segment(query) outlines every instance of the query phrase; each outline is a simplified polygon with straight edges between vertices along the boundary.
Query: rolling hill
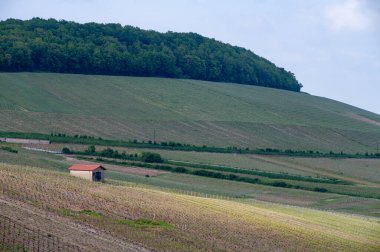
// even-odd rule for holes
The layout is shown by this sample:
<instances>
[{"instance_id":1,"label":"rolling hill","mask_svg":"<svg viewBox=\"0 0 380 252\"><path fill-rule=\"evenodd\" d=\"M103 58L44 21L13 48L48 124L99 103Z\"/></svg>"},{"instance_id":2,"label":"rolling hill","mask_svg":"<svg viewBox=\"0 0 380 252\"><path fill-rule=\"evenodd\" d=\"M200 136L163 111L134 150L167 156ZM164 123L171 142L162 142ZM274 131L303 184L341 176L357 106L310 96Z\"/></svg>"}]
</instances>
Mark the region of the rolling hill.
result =
<instances>
[{"instance_id":1,"label":"rolling hill","mask_svg":"<svg viewBox=\"0 0 380 252\"><path fill-rule=\"evenodd\" d=\"M376 152L376 146L380 138L380 116L376 114L336 101L307 94L254 86L180 79L90 75L43 73L0 73L0 131L82 134L113 139L124 139L153 140L155 134L156 141L174 141L189 144L215 146L234 146L254 148L273 148L298 150L341 151L353 153L360 152Z\"/></svg>"}]
</instances>

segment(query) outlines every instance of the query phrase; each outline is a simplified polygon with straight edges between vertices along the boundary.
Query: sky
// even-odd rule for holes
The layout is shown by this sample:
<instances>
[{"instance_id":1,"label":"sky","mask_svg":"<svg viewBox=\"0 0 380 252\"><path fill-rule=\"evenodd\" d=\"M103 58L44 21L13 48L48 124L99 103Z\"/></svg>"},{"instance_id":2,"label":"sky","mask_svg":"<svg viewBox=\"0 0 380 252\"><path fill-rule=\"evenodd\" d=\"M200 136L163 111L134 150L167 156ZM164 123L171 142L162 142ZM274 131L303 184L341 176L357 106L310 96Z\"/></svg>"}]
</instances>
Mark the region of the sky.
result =
<instances>
[{"instance_id":1,"label":"sky","mask_svg":"<svg viewBox=\"0 0 380 252\"><path fill-rule=\"evenodd\" d=\"M294 73L296 77L304 86L303 91L314 95L326 97L356 106L380 114L380 0L233 0L0 0L0 20L14 18L26 20L34 17L62 19L84 23L88 22L117 23L158 31L193 32L230 44L244 47L282 67Z\"/></svg>"}]
</instances>

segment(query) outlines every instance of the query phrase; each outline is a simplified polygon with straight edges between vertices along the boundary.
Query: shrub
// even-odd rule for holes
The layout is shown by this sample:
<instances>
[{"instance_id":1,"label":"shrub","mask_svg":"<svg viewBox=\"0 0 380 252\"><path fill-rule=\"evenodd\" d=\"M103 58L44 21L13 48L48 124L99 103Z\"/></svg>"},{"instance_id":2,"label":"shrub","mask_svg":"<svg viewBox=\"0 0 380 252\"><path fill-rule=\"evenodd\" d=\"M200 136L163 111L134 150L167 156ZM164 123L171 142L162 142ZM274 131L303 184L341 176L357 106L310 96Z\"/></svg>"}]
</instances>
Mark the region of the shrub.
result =
<instances>
[{"instance_id":1,"label":"shrub","mask_svg":"<svg viewBox=\"0 0 380 252\"><path fill-rule=\"evenodd\" d=\"M152 163L163 163L163 160L160 155L161 154L149 152L143 152L141 158L143 162Z\"/></svg>"},{"instance_id":2,"label":"shrub","mask_svg":"<svg viewBox=\"0 0 380 252\"><path fill-rule=\"evenodd\" d=\"M3 150L13 153L18 153L18 151L14 149L11 149L13 148L6 146L2 146L4 147L0 147L1 150Z\"/></svg>"},{"instance_id":3,"label":"shrub","mask_svg":"<svg viewBox=\"0 0 380 252\"><path fill-rule=\"evenodd\" d=\"M87 150L85 152L88 154L92 154L96 152L96 149L94 145L89 145L91 146L88 146Z\"/></svg>"},{"instance_id":4,"label":"shrub","mask_svg":"<svg viewBox=\"0 0 380 252\"><path fill-rule=\"evenodd\" d=\"M188 170L186 168L182 167L176 167L174 170L174 172L181 173L186 173Z\"/></svg>"},{"instance_id":5,"label":"shrub","mask_svg":"<svg viewBox=\"0 0 380 252\"><path fill-rule=\"evenodd\" d=\"M65 154L72 154L72 152L68 147L64 147L62 150L62 153Z\"/></svg>"},{"instance_id":6,"label":"shrub","mask_svg":"<svg viewBox=\"0 0 380 252\"><path fill-rule=\"evenodd\" d=\"M272 186L279 187L288 187L288 184L286 182L280 181L274 181L272 184Z\"/></svg>"},{"instance_id":7,"label":"shrub","mask_svg":"<svg viewBox=\"0 0 380 252\"><path fill-rule=\"evenodd\" d=\"M325 192L329 191L325 188L321 188L318 187L314 188L314 191L319 192Z\"/></svg>"}]
</instances>

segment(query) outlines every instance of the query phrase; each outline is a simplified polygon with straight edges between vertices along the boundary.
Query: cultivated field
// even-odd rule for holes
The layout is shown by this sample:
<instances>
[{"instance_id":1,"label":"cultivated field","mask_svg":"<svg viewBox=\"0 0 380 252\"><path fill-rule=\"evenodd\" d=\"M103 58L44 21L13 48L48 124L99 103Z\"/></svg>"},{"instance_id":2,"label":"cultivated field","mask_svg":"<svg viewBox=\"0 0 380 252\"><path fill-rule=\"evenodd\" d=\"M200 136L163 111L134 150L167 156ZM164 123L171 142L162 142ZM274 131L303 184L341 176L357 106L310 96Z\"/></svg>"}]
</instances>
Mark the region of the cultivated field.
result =
<instances>
[{"instance_id":1,"label":"cultivated field","mask_svg":"<svg viewBox=\"0 0 380 252\"><path fill-rule=\"evenodd\" d=\"M380 217L380 198L378 184L368 183L368 179L359 179L359 184L347 185L335 185L312 183L293 180L280 180L288 183L303 184L309 187L317 186L327 188L332 191L324 193L245 183L241 182L202 177L185 174L171 173L139 167L135 168L128 166L120 166L105 164L108 170L107 177L112 179L151 187L163 190L182 192L187 194L196 193L200 195L211 195L235 198L256 199L266 201L340 212ZM18 150L17 154L0 150L0 160L11 164L22 165L29 165L67 172L67 168L73 163L88 161L77 160L72 156L67 158L47 153L25 150L18 145L2 144ZM229 160L234 161L235 167L250 168L257 168L267 171L279 172L276 169L272 170L272 166L264 166L268 163L257 159L257 166L250 166L250 155L243 155L185 152L153 150L160 153L165 158L176 158L185 161L212 163L224 165L230 165ZM326 166L333 165L339 161L346 164L353 163L359 166L362 174L366 174L368 170L376 170L378 166L377 160L355 159L323 159ZM65 145L57 144L38 147L54 150L60 150ZM309 173L305 172L300 174L306 176L310 175L315 176L321 168L315 167ZM140 149L117 148L121 151L132 153L144 151ZM74 150L83 150L88 147L84 145L67 145ZM289 158L289 160L304 160L304 158ZM338 174L349 180L348 174ZM272 165L284 169L279 171L286 171L286 167ZM289 165L288 171L291 175L293 171ZM334 177L335 173L329 173L329 176ZM99 150L105 147L96 146ZM310 159L317 162L321 159ZM375 173L373 180L378 179ZM367 162L372 165L367 168ZM357 196L350 196L352 193ZM276 157L271 158L275 161Z\"/></svg>"},{"instance_id":2,"label":"cultivated field","mask_svg":"<svg viewBox=\"0 0 380 252\"><path fill-rule=\"evenodd\" d=\"M153 151L159 153L165 158L171 160L176 160L185 162L209 164L250 169L257 169L266 171L311 176L326 176L344 179L363 184L368 184L372 185L380 183L380 159L329 158L316 158L294 157L273 156L241 154L219 153L186 152L181 151L155 150ZM124 150L130 153L137 153L150 150L146 149L119 148L120 150ZM74 148L87 148L82 146L68 145ZM62 145L56 145L55 149L59 150Z\"/></svg>"},{"instance_id":3,"label":"cultivated field","mask_svg":"<svg viewBox=\"0 0 380 252\"><path fill-rule=\"evenodd\" d=\"M96 151L83 144L31 144L0 143L0 250L55 251L240 251L380 251L380 159L364 152L375 153L380 139L380 116L339 102L306 94L245 85L173 79L38 73L0 73L0 132L46 133L63 133L75 136L71 140L91 139L108 146L96 146ZM272 148L305 151L363 153L352 158L343 158L337 154L335 158L307 157L180 151L153 148L166 145L132 145L139 148L113 147L109 141L100 141L99 137L116 140L169 141L199 146L190 150L218 150L202 148L201 145L224 147L230 146L253 149ZM69 176L68 168L72 163L102 163L107 169L105 183L94 183ZM71 148L66 155L27 150L26 146L58 151L65 147ZM163 159L145 160L141 152L159 153ZM100 152L109 147L118 151Z\"/></svg>"},{"instance_id":4,"label":"cultivated field","mask_svg":"<svg viewBox=\"0 0 380 252\"><path fill-rule=\"evenodd\" d=\"M267 171L271 172L305 176L324 177L330 177L345 180L364 185L379 187L380 179L380 159L373 159L337 158L320 158L296 157L255 155L247 154L223 153L213 153L189 151L178 151L154 149L111 147L120 152L124 151L127 153L139 153L153 151L160 154L164 158L168 160L179 161L178 164L206 164L224 166L247 169ZM48 145L25 145L27 146L40 148L48 150L60 151L64 147L68 147L72 150L78 151L82 151L88 148L88 145L72 144L52 144ZM96 146L96 150L102 150L110 147L102 146Z\"/></svg>"},{"instance_id":5,"label":"cultivated field","mask_svg":"<svg viewBox=\"0 0 380 252\"><path fill-rule=\"evenodd\" d=\"M39 132L46 133L57 132L73 134L84 134L115 139L126 139L153 140L155 131L156 141L173 141L198 145L237 146L255 148L263 148L267 147L299 150L342 151L354 153L359 152L375 152L377 143L380 138L380 116L339 102L306 94L244 85L234 85L199 81L153 78L123 77L61 74L24 73L0 73L0 131Z\"/></svg>"},{"instance_id":6,"label":"cultivated field","mask_svg":"<svg viewBox=\"0 0 380 252\"><path fill-rule=\"evenodd\" d=\"M380 221L375 218L366 218L269 203L199 197L141 187L126 183L108 181L104 184L98 184L71 177L67 174L40 168L0 164L0 193L2 214L15 218L25 219L25 225L33 225L53 235L62 237L63 242L68 242L85 250L97 250L95 246L89 248L86 239L76 239L73 235L63 236L58 228L50 223L57 223L58 227L62 227L69 223L76 223L75 235L82 232L91 234L100 238L112 236L113 242L108 251L119 251L122 245L134 250L151 249L175 251L205 251L210 250L245 251L280 250L303 251L375 251L380 249ZM99 241L99 250L107 247Z\"/></svg>"}]
</instances>

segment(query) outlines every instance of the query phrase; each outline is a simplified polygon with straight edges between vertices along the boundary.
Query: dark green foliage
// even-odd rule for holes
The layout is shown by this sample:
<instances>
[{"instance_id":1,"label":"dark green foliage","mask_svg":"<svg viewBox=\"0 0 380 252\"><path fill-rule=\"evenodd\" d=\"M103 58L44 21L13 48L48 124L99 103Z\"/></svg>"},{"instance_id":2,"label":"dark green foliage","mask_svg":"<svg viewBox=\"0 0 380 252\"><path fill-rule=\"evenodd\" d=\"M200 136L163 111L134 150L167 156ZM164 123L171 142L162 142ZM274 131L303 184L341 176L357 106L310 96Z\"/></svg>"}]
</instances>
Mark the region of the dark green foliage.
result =
<instances>
[{"instance_id":1,"label":"dark green foliage","mask_svg":"<svg viewBox=\"0 0 380 252\"><path fill-rule=\"evenodd\" d=\"M353 183L348 181L339 180L335 178L319 177L315 177L296 175L290 175L290 174L270 172L261 170L246 169L215 165L199 164L195 164L187 162L175 161L165 161L165 163L173 164L178 165L183 165L189 167L196 168L200 168L210 170L214 170L226 172L230 172L242 174L255 175L275 179L282 179L302 181L321 183L339 184L349 185Z\"/></svg>"},{"instance_id":2,"label":"dark green foliage","mask_svg":"<svg viewBox=\"0 0 380 252\"><path fill-rule=\"evenodd\" d=\"M94 145L89 145L91 146L88 146L87 150L85 152L88 154L94 154L96 151L96 149Z\"/></svg>"},{"instance_id":3,"label":"dark green foliage","mask_svg":"<svg viewBox=\"0 0 380 252\"><path fill-rule=\"evenodd\" d=\"M327 192L328 190L324 188L321 188L318 187L314 188L314 191L319 192Z\"/></svg>"},{"instance_id":4,"label":"dark green foliage","mask_svg":"<svg viewBox=\"0 0 380 252\"><path fill-rule=\"evenodd\" d=\"M103 150L98 152L95 147L96 146L91 145L84 151L73 151L66 147L62 148L62 153L67 154L87 155L103 157L109 158L120 159L125 160L140 161L148 163L162 163L165 161L161 158L160 154L151 152L143 152L140 157L137 153L133 154L128 154L124 151L125 152L120 153L116 150L109 148L107 148Z\"/></svg>"},{"instance_id":5,"label":"dark green foliage","mask_svg":"<svg viewBox=\"0 0 380 252\"><path fill-rule=\"evenodd\" d=\"M13 153L18 153L18 151L8 146L4 146L0 147L1 150L7 151Z\"/></svg>"},{"instance_id":6,"label":"dark green foliage","mask_svg":"<svg viewBox=\"0 0 380 252\"><path fill-rule=\"evenodd\" d=\"M72 152L68 147L64 147L62 150L62 153L65 154L72 154Z\"/></svg>"},{"instance_id":7,"label":"dark green foliage","mask_svg":"<svg viewBox=\"0 0 380 252\"><path fill-rule=\"evenodd\" d=\"M93 23L81 24L65 21L59 21L52 19L46 20L36 18L26 21L11 19L0 22L0 71L42 71L68 73L119 75L150 76L197 79L202 80L230 82L270 87L295 91L300 91L302 85L298 82L293 74L246 49L230 45L192 33L177 33L171 32L163 33L143 30L130 26L122 26L118 24L99 24Z\"/></svg>"},{"instance_id":8,"label":"dark green foliage","mask_svg":"<svg viewBox=\"0 0 380 252\"><path fill-rule=\"evenodd\" d=\"M174 172L179 173L187 173L188 171L186 168L182 167L176 167L175 169L174 167Z\"/></svg>"},{"instance_id":9,"label":"dark green foliage","mask_svg":"<svg viewBox=\"0 0 380 252\"><path fill-rule=\"evenodd\" d=\"M142 161L149 163L162 163L163 161L163 160L160 155L161 154L148 152L143 152L142 155Z\"/></svg>"},{"instance_id":10,"label":"dark green foliage","mask_svg":"<svg viewBox=\"0 0 380 252\"><path fill-rule=\"evenodd\" d=\"M272 183L273 186L278 187L288 187L289 186L286 182L280 181L276 181Z\"/></svg>"},{"instance_id":11,"label":"dark green foliage","mask_svg":"<svg viewBox=\"0 0 380 252\"><path fill-rule=\"evenodd\" d=\"M94 155L98 154L97 155L105 157L114 158L118 158L120 156L118 152L119 151L114 151L113 149L109 148L102 150L99 154L95 153L94 154Z\"/></svg>"}]
</instances>

